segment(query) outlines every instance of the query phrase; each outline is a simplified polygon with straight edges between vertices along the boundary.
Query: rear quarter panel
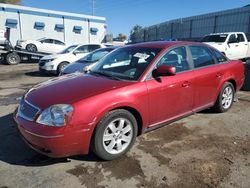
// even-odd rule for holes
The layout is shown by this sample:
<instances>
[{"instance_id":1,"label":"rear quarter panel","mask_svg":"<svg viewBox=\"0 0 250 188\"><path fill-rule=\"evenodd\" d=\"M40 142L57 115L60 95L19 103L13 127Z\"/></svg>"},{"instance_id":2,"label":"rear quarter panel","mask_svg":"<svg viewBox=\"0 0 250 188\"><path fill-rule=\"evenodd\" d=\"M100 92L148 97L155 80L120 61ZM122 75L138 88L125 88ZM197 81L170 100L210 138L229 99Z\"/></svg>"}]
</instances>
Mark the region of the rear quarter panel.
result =
<instances>
[{"instance_id":1,"label":"rear quarter panel","mask_svg":"<svg viewBox=\"0 0 250 188\"><path fill-rule=\"evenodd\" d=\"M239 91L242 86L244 82L244 65L242 61L238 60L232 60L225 63L220 64L218 67L219 70L223 73L223 77L222 77L220 85L218 89L218 95L222 87L225 82L230 81L235 82L235 88L236 92Z\"/></svg>"}]
</instances>

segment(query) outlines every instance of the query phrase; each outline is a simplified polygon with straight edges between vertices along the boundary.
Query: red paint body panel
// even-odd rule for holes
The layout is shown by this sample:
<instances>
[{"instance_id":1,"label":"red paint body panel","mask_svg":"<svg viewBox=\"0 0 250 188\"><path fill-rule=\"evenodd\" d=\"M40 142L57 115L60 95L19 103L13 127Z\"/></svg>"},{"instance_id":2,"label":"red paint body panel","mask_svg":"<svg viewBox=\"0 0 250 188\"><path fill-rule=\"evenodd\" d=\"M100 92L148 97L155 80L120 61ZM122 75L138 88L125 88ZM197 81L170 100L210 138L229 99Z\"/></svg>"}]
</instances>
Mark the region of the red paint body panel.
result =
<instances>
[{"instance_id":1,"label":"red paint body panel","mask_svg":"<svg viewBox=\"0 0 250 188\"><path fill-rule=\"evenodd\" d=\"M155 47L162 48L162 50L142 75L138 81L134 82L113 80L108 78L90 75L64 76L39 85L30 90L24 97L29 102L43 110L54 104L71 104L74 108L73 116L69 124L61 128L41 125L35 122L25 120L20 117L15 117L19 129L22 135L31 147L44 154L53 157L60 157L81 154L87 154L89 151L91 138L95 127L104 115L111 110L119 108L131 108L135 110L140 114L142 121L142 131L157 124L169 121L182 116L199 110L205 107L212 106L215 102L222 86L227 81L231 81L236 83L236 91L240 89L244 81L244 67L241 61L232 61L198 69L186 71L172 76L161 77L157 79L145 79L154 64L159 58L168 48L180 45L197 44L190 42L153 42L133 45L136 47Z\"/></svg>"}]
</instances>

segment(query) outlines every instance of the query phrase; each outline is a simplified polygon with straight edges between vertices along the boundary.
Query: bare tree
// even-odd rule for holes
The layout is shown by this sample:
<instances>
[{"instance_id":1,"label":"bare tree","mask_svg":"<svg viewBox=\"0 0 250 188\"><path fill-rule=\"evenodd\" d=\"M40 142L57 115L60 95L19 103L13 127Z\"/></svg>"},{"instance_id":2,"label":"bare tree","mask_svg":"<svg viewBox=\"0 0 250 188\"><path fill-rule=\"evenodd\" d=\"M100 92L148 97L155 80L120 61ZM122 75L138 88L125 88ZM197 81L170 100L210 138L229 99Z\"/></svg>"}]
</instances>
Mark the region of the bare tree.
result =
<instances>
[{"instance_id":1,"label":"bare tree","mask_svg":"<svg viewBox=\"0 0 250 188\"><path fill-rule=\"evenodd\" d=\"M21 0L0 0L0 3L13 4L21 4Z\"/></svg>"}]
</instances>

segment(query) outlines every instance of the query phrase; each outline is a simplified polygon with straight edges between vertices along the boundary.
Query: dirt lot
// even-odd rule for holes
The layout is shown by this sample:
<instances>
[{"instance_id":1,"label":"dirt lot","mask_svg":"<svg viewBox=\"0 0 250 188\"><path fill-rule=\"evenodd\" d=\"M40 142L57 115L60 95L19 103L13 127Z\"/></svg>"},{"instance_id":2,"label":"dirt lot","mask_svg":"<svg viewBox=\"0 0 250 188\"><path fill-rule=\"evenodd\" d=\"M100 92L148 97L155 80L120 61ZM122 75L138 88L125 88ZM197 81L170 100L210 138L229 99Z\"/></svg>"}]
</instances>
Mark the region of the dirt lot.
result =
<instances>
[{"instance_id":1,"label":"dirt lot","mask_svg":"<svg viewBox=\"0 0 250 188\"><path fill-rule=\"evenodd\" d=\"M250 187L250 92L242 92L238 93L238 97L239 101L235 103L229 112L222 114L213 113L209 111L198 113L182 120L171 124L162 128L139 137L135 145L127 155L115 161L109 162L103 162L98 159L92 154L85 156L80 156L63 159L51 159L37 153L25 145L19 135L15 123L12 118L12 113L17 106L19 97L29 88L35 84L50 78L51 77L41 76L37 73L37 65L31 64L22 64L15 66L0 65L0 181L0 188L15 187L118 187L185 187L189 188L196 187L224 187L228 188L233 187Z\"/></svg>"}]
</instances>

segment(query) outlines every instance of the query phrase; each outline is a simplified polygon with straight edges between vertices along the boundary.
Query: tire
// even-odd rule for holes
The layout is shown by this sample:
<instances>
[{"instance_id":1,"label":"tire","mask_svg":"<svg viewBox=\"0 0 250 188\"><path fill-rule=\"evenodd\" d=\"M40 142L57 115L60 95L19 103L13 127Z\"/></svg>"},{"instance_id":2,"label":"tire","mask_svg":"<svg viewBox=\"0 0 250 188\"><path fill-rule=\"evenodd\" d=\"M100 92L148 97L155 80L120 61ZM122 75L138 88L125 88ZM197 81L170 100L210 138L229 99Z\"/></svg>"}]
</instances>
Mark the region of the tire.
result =
<instances>
[{"instance_id":1,"label":"tire","mask_svg":"<svg viewBox=\"0 0 250 188\"><path fill-rule=\"evenodd\" d=\"M57 75L61 75L60 74L69 63L67 62L61 62L58 66L57 71Z\"/></svg>"},{"instance_id":2,"label":"tire","mask_svg":"<svg viewBox=\"0 0 250 188\"><path fill-rule=\"evenodd\" d=\"M231 107L233 103L234 99L235 91L233 84L229 82L226 82L223 86L218 97L216 102L214 108L215 111L221 113L228 111Z\"/></svg>"},{"instance_id":3,"label":"tire","mask_svg":"<svg viewBox=\"0 0 250 188\"><path fill-rule=\"evenodd\" d=\"M127 152L131 148L135 141L137 135L138 129L137 122L135 118L129 111L121 109L111 111L105 115L96 127L92 140L91 148L94 153L100 158L104 160L112 160L118 158Z\"/></svg>"},{"instance_id":4,"label":"tire","mask_svg":"<svg viewBox=\"0 0 250 188\"><path fill-rule=\"evenodd\" d=\"M26 46L26 50L29 52L37 52L37 48L35 44L27 44Z\"/></svg>"},{"instance_id":5,"label":"tire","mask_svg":"<svg viewBox=\"0 0 250 188\"><path fill-rule=\"evenodd\" d=\"M9 54L6 56L6 63L9 65L14 65L19 64L21 60L19 55L17 53L13 52Z\"/></svg>"}]
</instances>

